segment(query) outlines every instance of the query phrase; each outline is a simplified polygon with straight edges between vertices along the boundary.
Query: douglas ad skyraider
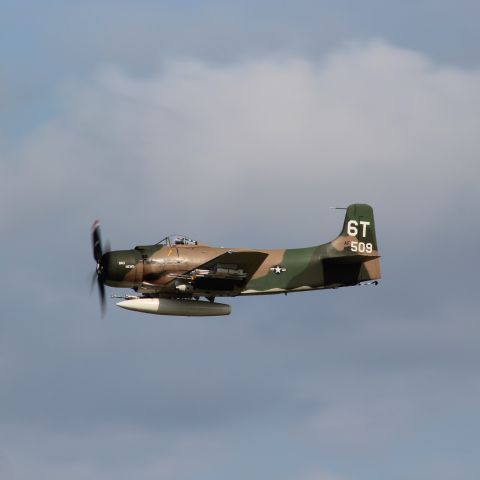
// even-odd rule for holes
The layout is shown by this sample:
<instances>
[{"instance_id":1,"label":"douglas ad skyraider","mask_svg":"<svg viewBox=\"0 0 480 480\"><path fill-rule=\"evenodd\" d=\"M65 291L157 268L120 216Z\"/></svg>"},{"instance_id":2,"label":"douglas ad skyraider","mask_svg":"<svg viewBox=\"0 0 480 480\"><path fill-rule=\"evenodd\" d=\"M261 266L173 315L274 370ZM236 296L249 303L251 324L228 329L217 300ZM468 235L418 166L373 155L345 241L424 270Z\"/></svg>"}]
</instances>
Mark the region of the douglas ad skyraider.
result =
<instances>
[{"instance_id":1,"label":"douglas ad skyraider","mask_svg":"<svg viewBox=\"0 0 480 480\"><path fill-rule=\"evenodd\" d=\"M153 245L138 246L130 250L109 251L102 248L99 221L94 222L92 229L93 255L96 262L96 274L102 309L105 310L105 286L133 289L137 294L113 298L124 298L117 305L123 308L140 312L164 315L201 316L229 315L230 305L216 302L214 298L253 295L263 295L336 288L361 284L365 282L375 284L381 278L379 253L376 239L373 209L367 204L354 204L347 207L343 227L339 236L331 242L307 248L264 250L260 249L226 248L211 247L182 235L170 236Z\"/></svg>"}]
</instances>

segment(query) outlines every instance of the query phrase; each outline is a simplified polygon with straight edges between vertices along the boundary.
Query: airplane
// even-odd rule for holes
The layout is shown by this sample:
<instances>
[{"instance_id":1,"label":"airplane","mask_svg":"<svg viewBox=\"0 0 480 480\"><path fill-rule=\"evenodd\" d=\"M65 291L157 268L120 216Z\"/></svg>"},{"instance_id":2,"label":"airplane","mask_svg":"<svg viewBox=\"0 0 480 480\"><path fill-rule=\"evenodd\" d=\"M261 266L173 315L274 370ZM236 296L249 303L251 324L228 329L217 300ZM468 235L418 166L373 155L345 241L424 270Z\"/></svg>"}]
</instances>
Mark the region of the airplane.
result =
<instances>
[{"instance_id":1,"label":"airplane","mask_svg":"<svg viewBox=\"0 0 480 480\"><path fill-rule=\"evenodd\" d=\"M212 247L182 235L170 235L156 244L137 246L129 250L110 251L109 246L102 247L99 221L95 221L92 227L93 256L96 262L96 277L99 290L102 315L105 311L105 286L135 290L135 295L111 296L121 300L116 306L133 311L162 315L193 316L214 316L231 314L230 305L214 301L218 297L227 297L289 293L304 291L327 289L366 284L376 285L381 277L379 255L372 207L366 204L353 204L347 207L341 233L332 241L316 246L304 248L267 250L257 249Z\"/></svg>"}]
</instances>

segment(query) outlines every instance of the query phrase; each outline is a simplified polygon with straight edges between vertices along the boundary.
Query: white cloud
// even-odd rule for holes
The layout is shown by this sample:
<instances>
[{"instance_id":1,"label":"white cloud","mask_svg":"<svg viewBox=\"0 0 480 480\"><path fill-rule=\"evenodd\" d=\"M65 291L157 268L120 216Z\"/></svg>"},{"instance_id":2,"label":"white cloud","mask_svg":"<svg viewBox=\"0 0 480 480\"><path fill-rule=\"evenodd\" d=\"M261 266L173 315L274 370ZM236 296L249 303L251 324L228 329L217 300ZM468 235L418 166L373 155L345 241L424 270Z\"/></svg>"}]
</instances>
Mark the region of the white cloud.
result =
<instances>
[{"instance_id":1,"label":"white cloud","mask_svg":"<svg viewBox=\"0 0 480 480\"><path fill-rule=\"evenodd\" d=\"M438 66L416 53L377 42L344 48L319 62L303 59L251 61L229 66L211 66L193 61L166 64L158 75L146 79L135 77L116 69L106 69L88 84L72 84L63 92L63 110L17 148L2 179L2 221L14 221L19 213L44 218L69 208L95 210L94 201L109 211L118 206L117 220L141 210L148 225L153 217L175 227L192 226L196 231L219 222L237 234L244 230L241 225L266 230L276 229L288 219L292 231L301 227L310 238L319 225L306 226L302 215L328 218L327 206L357 201L369 201L381 210L386 231L399 222L421 227L463 192L476 192L474 177L478 172L477 118L480 111L480 73ZM431 213L427 219L419 206Z\"/></svg>"}]
</instances>

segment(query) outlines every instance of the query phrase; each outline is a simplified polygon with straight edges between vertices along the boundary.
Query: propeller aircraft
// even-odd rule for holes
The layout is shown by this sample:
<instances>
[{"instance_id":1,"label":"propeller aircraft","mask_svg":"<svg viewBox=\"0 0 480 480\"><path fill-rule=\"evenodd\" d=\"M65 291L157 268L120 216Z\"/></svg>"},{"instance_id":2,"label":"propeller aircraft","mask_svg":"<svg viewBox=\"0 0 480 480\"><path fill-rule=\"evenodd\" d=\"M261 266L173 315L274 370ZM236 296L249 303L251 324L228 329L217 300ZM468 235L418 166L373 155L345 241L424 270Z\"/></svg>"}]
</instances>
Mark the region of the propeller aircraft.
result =
<instances>
[{"instance_id":1,"label":"propeller aircraft","mask_svg":"<svg viewBox=\"0 0 480 480\"><path fill-rule=\"evenodd\" d=\"M182 235L168 236L156 244L137 246L129 250L110 251L109 245L102 247L100 228L98 220L93 224L92 231L93 255L96 262L96 277L99 290L102 314L105 310L105 286L133 289L136 295L111 296L122 300L116 305L129 310L162 315L203 316L228 315L231 311L229 305L214 301L218 297L226 297L274 294L336 288L364 284L376 284L381 277L379 252L376 237L373 210L368 204L352 204L347 208L342 230L338 237L327 243L312 247L274 250L212 247Z\"/></svg>"}]
</instances>

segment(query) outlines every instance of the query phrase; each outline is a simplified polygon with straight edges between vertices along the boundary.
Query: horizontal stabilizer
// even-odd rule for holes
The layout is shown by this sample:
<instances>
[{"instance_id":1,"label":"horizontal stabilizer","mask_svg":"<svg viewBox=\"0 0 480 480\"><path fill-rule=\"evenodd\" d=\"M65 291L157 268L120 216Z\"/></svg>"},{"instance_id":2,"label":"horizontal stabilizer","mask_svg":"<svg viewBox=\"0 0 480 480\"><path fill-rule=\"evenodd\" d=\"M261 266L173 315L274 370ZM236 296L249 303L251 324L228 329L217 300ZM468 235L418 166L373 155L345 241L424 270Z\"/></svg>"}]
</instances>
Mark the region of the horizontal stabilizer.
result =
<instances>
[{"instance_id":1,"label":"horizontal stabilizer","mask_svg":"<svg viewBox=\"0 0 480 480\"><path fill-rule=\"evenodd\" d=\"M349 255L347 256L328 257L324 259L324 263L339 264L351 264L362 263L374 259L380 258L380 255L371 255L367 256L363 255Z\"/></svg>"}]
</instances>

